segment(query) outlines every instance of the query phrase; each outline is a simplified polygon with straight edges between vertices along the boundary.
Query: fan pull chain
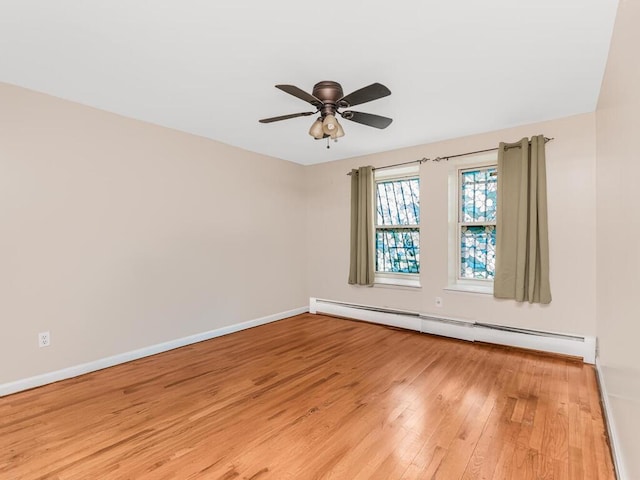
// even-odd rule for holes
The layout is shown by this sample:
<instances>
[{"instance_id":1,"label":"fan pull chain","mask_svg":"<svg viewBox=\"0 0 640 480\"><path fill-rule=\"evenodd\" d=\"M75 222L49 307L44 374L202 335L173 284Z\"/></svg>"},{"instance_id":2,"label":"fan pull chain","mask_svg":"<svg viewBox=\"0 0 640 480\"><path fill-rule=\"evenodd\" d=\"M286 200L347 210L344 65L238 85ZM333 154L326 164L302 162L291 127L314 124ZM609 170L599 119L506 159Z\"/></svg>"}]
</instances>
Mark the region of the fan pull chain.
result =
<instances>
[{"instance_id":1,"label":"fan pull chain","mask_svg":"<svg viewBox=\"0 0 640 480\"><path fill-rule=\"evenodd\" d=\"M327 147L325 148L330 149L330 139L332 138L328 137L327 138ZM337 137L335 140L334 138L334 143L337 143L338 141Z\"/></svg>"}]
</instances>

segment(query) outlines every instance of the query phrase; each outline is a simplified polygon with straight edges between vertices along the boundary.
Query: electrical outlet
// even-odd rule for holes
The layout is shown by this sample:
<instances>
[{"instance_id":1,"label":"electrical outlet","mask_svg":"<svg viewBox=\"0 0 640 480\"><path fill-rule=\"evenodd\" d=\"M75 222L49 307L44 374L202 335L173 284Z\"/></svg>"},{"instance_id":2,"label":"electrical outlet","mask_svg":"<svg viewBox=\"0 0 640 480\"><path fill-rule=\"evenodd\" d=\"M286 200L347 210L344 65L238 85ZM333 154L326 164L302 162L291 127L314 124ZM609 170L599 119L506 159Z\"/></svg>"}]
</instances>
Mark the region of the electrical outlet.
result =
<instances>
[{"instance_id":1,"label":"electrical outlet","mask_svg":"<svg viewBox=\"0 0 640 480\"><path fill-rule=\"evenodd\" d=\"M435 306L438 307L442 307L443 305L443 301L442 297L435 297Z\"/></svg>"},{"instance_id":2,"label":"electrical outlet","mask_svg":"<svg viewBox=\"0 0 640 480\"><path fill-rule=\"evenodd\" d=\"M46 347L50 346L51 342L50 332L46 331L48 332L40 332L38 335L38 343L39 347Z\"/></svg>"}]
</instances>

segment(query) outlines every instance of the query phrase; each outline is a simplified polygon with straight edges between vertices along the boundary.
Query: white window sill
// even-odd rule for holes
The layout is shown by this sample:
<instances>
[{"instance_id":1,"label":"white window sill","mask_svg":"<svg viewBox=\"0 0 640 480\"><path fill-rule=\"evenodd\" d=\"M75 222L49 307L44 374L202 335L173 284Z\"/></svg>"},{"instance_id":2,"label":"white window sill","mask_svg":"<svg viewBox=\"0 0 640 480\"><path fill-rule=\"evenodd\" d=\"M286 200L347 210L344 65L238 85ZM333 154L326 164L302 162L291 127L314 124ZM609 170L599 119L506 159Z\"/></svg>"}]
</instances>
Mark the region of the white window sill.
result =
<instances>
[{"instance_id":1,"label":"white window sill","mask_svg":"<svg viewBox=\"0 0 640 480\"><path fill-rule=\"evenodd\" d=\"M448 285L443 289L447 291L459 292L480 294L489 295L493 295L493 284L487 285L460 284L459 284Z\"/></svg>"},{"instance_id":2,"label":"white window sill","mask_svg":"<svg viewBox=\"0 0 640 480\"><path fill-rule=\"evenodd\" d=\"M419 275L409 274L383 274L375 274L374 286L379 287L395 287L412 288L412 289L421 288Z\"/></svg>"}]
</instances>

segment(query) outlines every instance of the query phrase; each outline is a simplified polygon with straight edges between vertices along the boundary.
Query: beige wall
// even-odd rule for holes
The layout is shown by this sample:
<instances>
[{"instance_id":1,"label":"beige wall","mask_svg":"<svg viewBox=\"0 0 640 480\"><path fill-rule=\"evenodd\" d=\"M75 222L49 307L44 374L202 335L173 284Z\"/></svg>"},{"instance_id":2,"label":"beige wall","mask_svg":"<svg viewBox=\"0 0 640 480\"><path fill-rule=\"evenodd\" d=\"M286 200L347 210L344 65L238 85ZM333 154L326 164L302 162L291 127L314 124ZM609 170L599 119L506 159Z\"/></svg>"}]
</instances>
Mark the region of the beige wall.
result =
<instances>
[{"instance_id":1,"label":"beige wall","mask_svg":"<svg viewBox=\"0 0 640 480\"><path fill-rule=\"evenodd\" d=\"M212 141L128 119L5 84L0 84L0 351L0 384L303 306L308 304L305 259L305 209L304 166L247 152ZM53 344L47 348L37 348L37 332L50 330Z\"/></svg>"},{"instance_id":2,"label":"beige wall","mask_svg":"<svg viewBox=\"0 0 640 480\"><path fill-rule=\"evenodd\" d=\"M592 335L596 334L595 311L595 114L577 116L444 142L408 148L359 158L308 167L306 172L309 189L308 221L310 294L315 297L440 314L446 316L543 330ZM352 168L364 165L382 166L426 157L430 158L490 148L502 141L514 141L537 134L555 138L546 148L547 155L552 303L547 306L533 305L497 300L489 295L443 291L448 282L448 176L452 167L445 162L423 164L421 168L421 289L378 287L370 288L347 285L349 245L349 177L345 174ZM434 306L436 296L443 297L443 308Z\"/></svg>"},{"instance_id":3,"label":"beige wall","mask_svg":"<svg viewBox=\"0 0 640 480\"><path fill-rule=\"evenodd\" d=\"M619 7L606 70L597 110L597 294L597 331L600 344L601 369L613 415L613 422L621 441L620 448L627 479L640 479L640 381L640 350L637 345L640 334L640 309L638 305L640 258L636 251L640 234L640 214L638 208L638 189L634 183L640 176L640 156L638 152L638 140L640 133L640 63L638 59L638 46L640 42L640 2L621 0Z\"/></svg>"},{"instance_id":4,"label":"beige wall","mask_svg":"<svg viewBox=\"0 0 640 480\"><path fill-rule=\"evenodd\" d=\"M602 361L608 364L633 365L640 367L640 357L635 344L640 332L640 309L637 302L640 262L640 256L624 247L629 244L635 245L640 234L640 216L638 208L638 190L634 181L640 177L640 156L638 152L638 141L640 133L640 63L637 56L640 43L640 31L637 27L640 20L640 2L623 1L620 5L605 77L597 109L597 129L598 159L597 163L598 275L598 318Z\"/></svg>"}]
</instances>

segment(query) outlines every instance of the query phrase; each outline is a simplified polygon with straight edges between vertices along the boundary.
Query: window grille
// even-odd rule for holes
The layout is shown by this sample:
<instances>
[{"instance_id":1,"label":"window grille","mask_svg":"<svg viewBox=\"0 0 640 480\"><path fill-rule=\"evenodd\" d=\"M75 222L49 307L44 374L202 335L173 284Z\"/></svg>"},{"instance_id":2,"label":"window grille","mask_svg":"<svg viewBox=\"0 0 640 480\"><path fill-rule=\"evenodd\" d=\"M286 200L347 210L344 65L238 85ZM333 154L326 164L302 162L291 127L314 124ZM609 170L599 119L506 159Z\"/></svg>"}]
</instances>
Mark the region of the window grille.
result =
<instances>
[{"instance_id":1,"label":"window grille","mask_svg":"<svg viewBox=\"0 0 640 480\"><path fill-rule=\"evenodd\" d=\"M475 280L493 280L495 272L496 220L497 185L497 170L495 166L460 170L459 181L459 210L458 215L459 261L459 278Z\"/></svg>"},{"instance_id":2,"label":"window grille","mask_svg":"<svg viewBox=\"0 0 640 480\"><path fill-rule=\"evenodd\" d=\"M376 181L376 271L388 273L407 273L416 274L420 272L419 257L419 180L416 176L411 178L391 179Z\"/></svg>"}]
</instances>

